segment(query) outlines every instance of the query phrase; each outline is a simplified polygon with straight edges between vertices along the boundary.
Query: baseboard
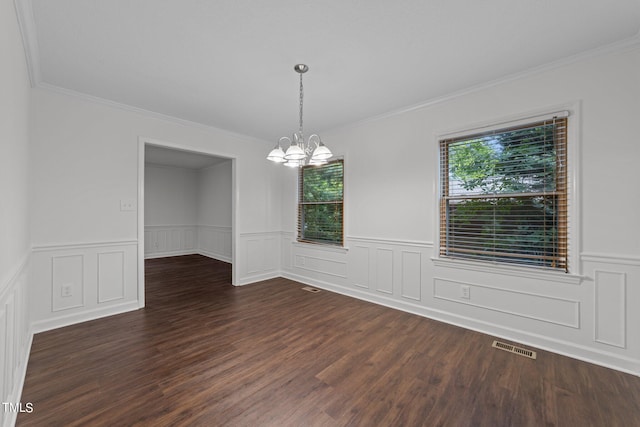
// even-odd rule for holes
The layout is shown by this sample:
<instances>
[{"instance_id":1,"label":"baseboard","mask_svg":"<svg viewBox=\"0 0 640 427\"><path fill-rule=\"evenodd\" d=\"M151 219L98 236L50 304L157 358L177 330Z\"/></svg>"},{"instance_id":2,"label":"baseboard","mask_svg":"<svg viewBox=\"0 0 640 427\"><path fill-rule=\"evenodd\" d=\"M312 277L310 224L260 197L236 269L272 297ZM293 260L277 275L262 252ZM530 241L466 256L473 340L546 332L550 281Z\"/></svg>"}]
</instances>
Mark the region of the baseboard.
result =
<instances>
[{"instance_id":1,"label":"baseboard","mask_svg":"<svg viewBox=\"0 0 640 427\"><path fill-rule=\"evenodd\" d=\"M157 253L145 254L144 259L156 259L169 257L198 254L210 258L229 263L233 262L232 261L231 257L222 254L218 254L200 249L198 250L192 250L176 251Z\"/></svg>"},{"instance_id":2,"label":"baseboard","mask_svg":"<svg viewBox=\"0 0 640 427\"><path fill-rule=\"evenodd\" d=\"M72 314L34 322L32 324L33 335L35 334L47 331L93 320L114 315L120 314L139 309L138 300L111 306Z\"/></svg>"},{"instance_id":3,"label":"baseboard","mask_svg":"<svg viewBox=\"0 0 640 427\"><path fill-rule=\"evenodd\" d=\"M237 286L242 286L251 284L262 281L276 278L280 277L284 277L280 271L274 271L270 272L253 275L248 275L239 279L234 285Z\"/></svg>"},{"instance_id":4,"label":"baseboard","mask_svg":"<svg viewBox=\"0 0 640 427\"><path fill-rule=\"evenodd\" d=\"M196 253L203 256L228 263L232 263L232 261L231 257L222 254L218 254L200 249Z\"/></svg>"},{"instance_id":5,"label":"baseboard","mask_svg":"<svg viewBox=\"0 0 640 427\"><path fill-rule=\"evenodd\" d=\"M615 354L596 350L583 346L553 339L539 335L526 332L438 310L428 308L407 302L400 301L381 295L375 295L320 280L315 280L289 272L282 272L282 277L302 283L366 301L460 327L518 343L612 369L631 374L635 376L640 376L640 361Z\"/></svg>"},{"instance_id":6,"label":"baseboard","mask_svg":"<svg viewBox=\"0 0 640 427\"><path fill-rule=\"evenodd\" d=\"M172 251L156 253L152 253L146 254L144 255L144 259L152 259L169 257L195 254L198 253L194 250L182 250L178 251Z\"/></svg>"}]
</instances>

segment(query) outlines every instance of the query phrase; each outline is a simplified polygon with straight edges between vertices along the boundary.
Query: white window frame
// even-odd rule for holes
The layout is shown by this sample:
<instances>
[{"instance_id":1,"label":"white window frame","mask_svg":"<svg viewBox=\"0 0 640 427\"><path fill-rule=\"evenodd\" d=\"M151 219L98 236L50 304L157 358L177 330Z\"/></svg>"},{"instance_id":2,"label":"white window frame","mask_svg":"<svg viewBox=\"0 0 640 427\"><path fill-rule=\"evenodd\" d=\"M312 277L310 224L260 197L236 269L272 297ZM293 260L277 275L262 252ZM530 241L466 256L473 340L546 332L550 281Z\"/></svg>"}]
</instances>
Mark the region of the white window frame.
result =
<instances>
[{"instance_id":1,"label":"white window frame","mask_svg":"<svg viewBox=\"0 0 640 427\"><path fill-rule=\"evenodd\" d=\"M581 252L580 217L580 188L580 110L582 105L578 102L555 106L489 121L472 124L448 131L435 133L433 141L435 165L434 170L434 215L435 223L433 240L434 244L433 262L437 266L519 276L577 284L581 279L580 250ZM440 141L444 139L457 138L523 124L550 117L561 111L567 111L567 172L568 230L568 253L569 273L541 268L487 261L464 260L440 256L440 214L441 184Z\"/></svg>"}]
</instances>

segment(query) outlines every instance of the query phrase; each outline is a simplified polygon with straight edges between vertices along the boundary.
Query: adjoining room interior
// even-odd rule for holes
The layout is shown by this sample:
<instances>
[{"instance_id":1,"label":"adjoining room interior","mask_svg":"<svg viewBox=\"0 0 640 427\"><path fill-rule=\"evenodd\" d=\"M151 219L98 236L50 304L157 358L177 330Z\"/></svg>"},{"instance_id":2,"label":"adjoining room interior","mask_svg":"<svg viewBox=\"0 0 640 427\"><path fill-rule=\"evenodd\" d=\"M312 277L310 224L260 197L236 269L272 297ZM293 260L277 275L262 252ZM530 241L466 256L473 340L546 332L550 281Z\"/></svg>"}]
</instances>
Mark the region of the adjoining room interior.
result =
<instances>
[{"instance_id":1,"label":"adjoining room interior","mask_svg":"<svg viewBox=\"0 0 640 427\"><path fill-rule=\"evenodd\" d=\"M407 2L180 1L173 2L6 0L0 2L0 196L0 425L61 424L210 424L216 420L233 425L640 425L640 235L637 163L640 153L635 126L640 110L640 3L635 0Z\"/></svg>"},{"instance_id":2,"label":"adjoining room interior","mask_svg":"<svg viewBox=\"0 0 640 427\"><path fill-rule=\"evenodd\" d=\"M233 174L232 159L149 144L144 145L144 175L144 198L144 244L144 259L169 257L196 253L232 264L233 222Z\"/></svg>"}]
</instances>

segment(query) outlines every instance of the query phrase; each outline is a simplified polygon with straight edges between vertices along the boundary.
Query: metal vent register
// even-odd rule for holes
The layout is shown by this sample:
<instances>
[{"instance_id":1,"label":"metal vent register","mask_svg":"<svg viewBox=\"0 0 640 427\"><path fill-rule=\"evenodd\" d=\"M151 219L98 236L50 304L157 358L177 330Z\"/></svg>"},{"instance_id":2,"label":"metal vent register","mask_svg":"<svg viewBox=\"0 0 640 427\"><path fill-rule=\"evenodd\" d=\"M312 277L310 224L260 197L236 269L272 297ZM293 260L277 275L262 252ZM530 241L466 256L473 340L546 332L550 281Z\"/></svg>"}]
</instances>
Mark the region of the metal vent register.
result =
<instances>
[{"instance_id":1,"label":"metal vent register","mask_svg":"<svg viewBox=\"0 0 640 427\"><path fill-rule=\"evenodd\" d=\"M500 342L494 339L492 347L513 353L532 359L536 359L536 352L506 343Z\"/></svg>"}]
</instances>

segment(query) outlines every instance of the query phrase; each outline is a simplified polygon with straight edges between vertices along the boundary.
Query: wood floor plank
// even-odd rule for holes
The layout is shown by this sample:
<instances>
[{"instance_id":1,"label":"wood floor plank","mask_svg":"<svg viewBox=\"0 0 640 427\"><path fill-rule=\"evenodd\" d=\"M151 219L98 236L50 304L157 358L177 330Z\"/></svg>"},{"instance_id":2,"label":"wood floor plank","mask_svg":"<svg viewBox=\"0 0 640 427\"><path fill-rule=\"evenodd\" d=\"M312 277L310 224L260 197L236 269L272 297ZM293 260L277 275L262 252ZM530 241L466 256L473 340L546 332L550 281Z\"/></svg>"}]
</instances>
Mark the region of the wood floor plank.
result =
<instances>
[{"instance_id":1,"label":"wood floor plank","mask_svg":"<svg viewBox=\"0 0 640 427\"><path fill-rule=\"evenodd\" d=\"M21 401L33 403L34 412L18 414L17 426L359 426L600 426L607 427L640 425L640 381L637 377L539 350L537 361L491 348L493 337L329 292L310 293L302 290L303 285L286 279L275 279L241 287L231 286L231 265L199 255L146 260L146 308L35 335Z\"/></svg>"}]
</instances>

